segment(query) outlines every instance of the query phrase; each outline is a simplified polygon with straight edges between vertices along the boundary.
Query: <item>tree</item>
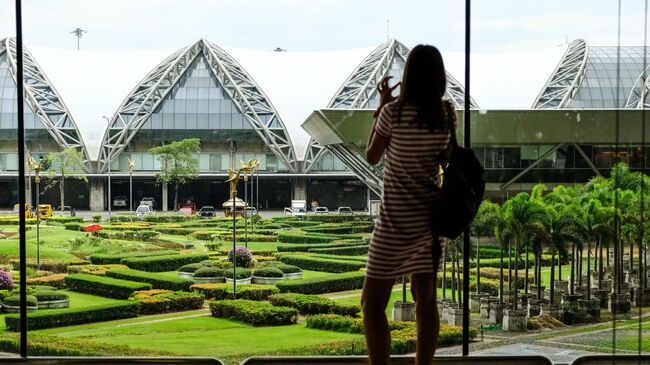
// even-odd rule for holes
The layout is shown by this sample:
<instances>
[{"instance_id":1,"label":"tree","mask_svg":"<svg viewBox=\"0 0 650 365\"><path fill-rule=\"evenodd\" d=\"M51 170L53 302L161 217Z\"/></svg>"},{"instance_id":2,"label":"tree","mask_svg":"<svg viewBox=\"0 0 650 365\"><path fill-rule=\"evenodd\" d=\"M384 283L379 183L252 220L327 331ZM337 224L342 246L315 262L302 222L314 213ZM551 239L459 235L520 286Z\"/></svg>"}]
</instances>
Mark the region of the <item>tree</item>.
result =
<instances>
[{"instance_id":1,"label":"tree","mask_svg":"<svg viewBox=\"0 0 650 365\"><path fill-rule=\"evenodd\" d=\"M45 187L44 191L45 191L53 187L58 183L60 192L60 208L63 212L65 204L65 177L71 177L86 182L88 181L82 168L84 160L82 152L74 148L70 147L58 152L51 152L46 155L45 162L47 167L46 172L50 183Z\"/></svg>"},{"instance_id":2,"label":"tree","mask_svg":"<svg viewBox=\"0 0 650 365\"><path fill-rule=\"evenodd\" d=\"M499 205L488 200L484 200L481 204L475 218L471 224L470 228L472 232L476 237L476 268L477 272L476 277L476 293L480 293L480 238L488 235L493 234L494 228L497 223L501 213Z\"/></svg>"},{"instance_id":3,"label":"tree","mask_svg":"<svg viewBox=\"0 0 650 365\"><path fill-rule=\"evenodd\" d=\"M174 198L174 210L178 205L178 190L179 186L198 177L199 168L198 159L193 155L200 152L200 140L196 138L191 138L161 146L152 148L148 151L159 158L161 162L161 169L156 175L157 182L164 184L174 184L175 193Z\"/></svg>"}]
</instances>

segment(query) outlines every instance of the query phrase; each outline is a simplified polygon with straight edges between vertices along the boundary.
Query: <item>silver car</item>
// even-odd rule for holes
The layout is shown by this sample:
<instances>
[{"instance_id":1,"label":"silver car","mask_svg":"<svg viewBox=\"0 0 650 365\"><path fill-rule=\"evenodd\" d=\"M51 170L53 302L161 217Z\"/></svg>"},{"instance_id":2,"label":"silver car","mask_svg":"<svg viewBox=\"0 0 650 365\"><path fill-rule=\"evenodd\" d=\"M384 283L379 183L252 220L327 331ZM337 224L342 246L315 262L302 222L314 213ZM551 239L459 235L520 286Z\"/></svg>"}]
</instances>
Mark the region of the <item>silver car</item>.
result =
<instances>
[{"instance_id":1,"label":"silver car","mask_svg":"<svg viewBox=\"0 0 650 365\"><path fill-rule=\"evenodd\" d=\"M154 211L152 207L148 205L141 205L136 209L136 213L138 220L142 220L144 216L154 214Z\"/></svg>"}]
</instances>

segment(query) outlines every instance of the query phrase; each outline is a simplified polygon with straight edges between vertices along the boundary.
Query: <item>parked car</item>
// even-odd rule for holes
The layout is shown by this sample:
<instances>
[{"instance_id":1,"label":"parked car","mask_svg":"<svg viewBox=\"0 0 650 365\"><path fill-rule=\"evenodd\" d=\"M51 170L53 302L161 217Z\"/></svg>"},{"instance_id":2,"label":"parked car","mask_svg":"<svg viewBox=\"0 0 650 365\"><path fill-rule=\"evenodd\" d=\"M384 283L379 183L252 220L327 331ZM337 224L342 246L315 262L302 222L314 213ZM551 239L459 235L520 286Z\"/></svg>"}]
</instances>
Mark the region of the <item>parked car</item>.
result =
<instances>
[{"instance_id":1,"label":"parked car","mask_svg":"<svg viewBox=\"0 0 650 365\"><path fill-rule=\"evenodd\" d=\"M152 207L148 205L142 204L141 206L140 204L136 210L136 213L138 220L142 220L144 216L154 214L154 211Z\"/></svg>"},{"instance_id":2,"label":"parked car","mask_svg":"<svg viewBox=\"0 0 650 365\"><path fill-rule=\"evenodd\" d=\"M257 214L257 209L254 207L245 207L244 210L244 215L247 217L252 217L252 216Z\"/></svg>"},{"instance_id":3,"label":"parked car","mask_svg":"<svg viewBox=\"0 0 650 365\"><path fill-rule=\"evenodd\" d=\"M153 208L155 208L155 199L152 197L143 197L140 202L140 205L147 205Z\"/></svg>"},{"instance_id":4,"label":"parked car","mask_svg":"<svg viewBox=\"0 0 650 365\"><path fill-rule=\"evenodd\" d=\"M324 214L329 213L329 211L327 207L317 207L314 209L314 213L317 214Z\"/></svg>"},{"instance_id":5,"label":"parked car","mask_svg":"<svg viewBox=\"0 0 650 365\"><path fill-rule=\"evenodd\" d=\"M126 207L127 205L127 201L128 201L126 196L121 195L119 196L115 196L113 200L113 206L118 207Z\"/></svg>"},{"instance_id":6,"label":"parked car","mask_svg":"<svg viewBox=\"0 0 650 365\"><path fill-rule=\"evenodd\" d=\"M37 214L39 214L41 219L46 219L52 216L53 210L51 205L49 204L39 204Z\"/></svg>"},{"instance_id":7,"label":"parked car","mask_svg":"<svg viewBox=\"0 0 650 365\"><path fill-rule=\"evenodd\" d=\"M291 215L296 216L303 216L306 214L306 210L303 208L293 208L292 212L291 210Z\"/></svg>"},{"instance_id":8,"label":"parked car","mask_svg":"<svg viewBox=\"0 0 650 365\"><path fill-rule=\"evenodd\" d=\"M351 207L343 206L338 208L337 211L338 214L353 214Z\"/></svg>"},{"instance_id":9,"label":"parked car","mask_svg":"<svg viewBox=\"0 0 650 365\"><path fill-rule=\"evenodd\" d=\"M202 206L197 213L199 217L207 217L211 218L216 216L216 211L214 207L215 206Z\"/></svg>"},{"instance_id":10,"label":"parked car","mask_svg":"<svg viewBox=\"0 0 650 365\"><path fill-rule=\"evenodd\" d=\"M292 213L292 212L291 208L287 207L285 207L284 210L284 214L288 214L291 215Z\"/></svg>"},{"instance_id":11,"label":"parked car","mask_svg":"<svg viewBox=\"0 0 650 365\"><path fill-rule=\"evenodd\" d=\"M76 210L70 206L63 206L63 210L62 211L61 206L58 206L55 212L56 214L64 216L68 216L68 215L72 217L76 216Z\"/></svg>"}]
</instances>

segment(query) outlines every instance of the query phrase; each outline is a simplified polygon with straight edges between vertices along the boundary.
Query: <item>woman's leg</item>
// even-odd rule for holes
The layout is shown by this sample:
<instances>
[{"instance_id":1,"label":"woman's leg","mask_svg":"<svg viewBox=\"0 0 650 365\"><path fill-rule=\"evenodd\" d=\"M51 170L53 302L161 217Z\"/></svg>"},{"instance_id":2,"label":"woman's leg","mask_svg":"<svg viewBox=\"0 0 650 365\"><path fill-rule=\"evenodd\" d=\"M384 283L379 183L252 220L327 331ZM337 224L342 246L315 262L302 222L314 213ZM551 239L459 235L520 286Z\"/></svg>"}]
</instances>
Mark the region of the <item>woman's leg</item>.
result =
<instances>
[{"instance_id":1,"label":"woman's leg","mask_svg":"<svg viewBox=\"0 0 650 365\"><path fill-rule=\"evenodd\" d=\"M385 312L390 296L395 279L377 279L366 277L363 288L361 300L366 341L371 365L389 365L391 342L387 318Z\"/></svg>"},{"instance_id":2,"label":"woman's leg","mask_svg":"<svg viewBox=\"0 0 650 365\"><path fill-rule=\"evenodd\" d=\"M439 318L436 300L435 276L431 273L419 273L411 275L411 289L416 305L416 321L417 331L416 360L415 365L427 365L432 364L439 333Z\"/></svg>"}]
</instances>

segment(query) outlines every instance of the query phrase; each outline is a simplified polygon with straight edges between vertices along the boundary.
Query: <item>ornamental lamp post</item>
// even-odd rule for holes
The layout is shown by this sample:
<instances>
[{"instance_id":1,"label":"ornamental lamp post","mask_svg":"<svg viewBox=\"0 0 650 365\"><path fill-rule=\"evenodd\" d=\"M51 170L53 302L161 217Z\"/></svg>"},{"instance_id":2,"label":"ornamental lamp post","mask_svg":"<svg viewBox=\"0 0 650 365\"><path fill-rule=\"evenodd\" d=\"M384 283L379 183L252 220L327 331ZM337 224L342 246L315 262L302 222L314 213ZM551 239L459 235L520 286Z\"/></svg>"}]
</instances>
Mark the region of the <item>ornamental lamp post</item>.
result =
<instances>
[{"instance_id":1,"label":"ornamental lamp post","mask_svg":"<svg viewBox=\"0 0 650 365\"><path fill-rule=\"evenodd\" d=\"M238 183L242 171L241 169L236 172L229 168L228 169L228 173L229 179L226 181L230 182L230 188L232 201L233 233L232 249L233 261L233 300L236 299L236 279L237 281L236 272L236 208L237 183Z\"/></svg>"},{"instance_id":2,"label":"ornamental lamp post","mask_svg":"<svg viewBox=\"0 0 650 365\"><path fill-rule=\"evenodd\" d=\"M259 163L259 161L251 159L246 163L243 161L240 162L240 171L244 173L244 184L245 188L244 203L244 209L243 213L245 225L245 246L247 249L248 237L248 211L246 210L248 203L248 175L251 174L251 183L252 181L252 175L256 167Z\"/></svg>"},{"instance_id":3,"label":"ornamental lamp post","mask_svg":"<svg viewBox=\"0 0 650 365\"><path fill-rule=\"evenodd\" d=\"M109 151L107 159L108 173L108 210L109 220L110 222L111 214L111 165L111 159L113 150L112 146ZM106 116L102 116L102 118L106 119L108 124L108 131L110 137L110 126L111 120L110 118Z\"/></svg>"},{"instance_id":4,"label":"ornamental lamp post","mask_svg":"<svg viewBox=\"0 0 650 365\"><path fill-rule=\"evenodd\" d=\"M133 203L132 186L132 171L135 164L135 159L128 158L127 163L128 161L129 179L129 188L130 192L129 201L130 212L132 215L133 211L133 206L132 201Z\"/></svg>"},{"instance_id":5,"label":"ornamental lamp post","mask_svg":"<svg viewBox=\"0 0 650 365\"><path fill-rule=\"evenodd\" d=\"M38 162L35 161L33 157L30 157L29 162L30 167L35 171L36 198L36 215L37 219L36 223L37 249L37 270L40 270L40 217L41 213L39 207L40 183L40 173L43 164L43 160L39 158Z\"/></svg>"}]
</instances>

